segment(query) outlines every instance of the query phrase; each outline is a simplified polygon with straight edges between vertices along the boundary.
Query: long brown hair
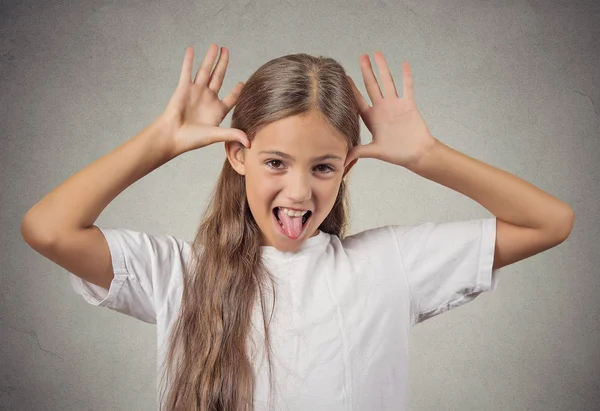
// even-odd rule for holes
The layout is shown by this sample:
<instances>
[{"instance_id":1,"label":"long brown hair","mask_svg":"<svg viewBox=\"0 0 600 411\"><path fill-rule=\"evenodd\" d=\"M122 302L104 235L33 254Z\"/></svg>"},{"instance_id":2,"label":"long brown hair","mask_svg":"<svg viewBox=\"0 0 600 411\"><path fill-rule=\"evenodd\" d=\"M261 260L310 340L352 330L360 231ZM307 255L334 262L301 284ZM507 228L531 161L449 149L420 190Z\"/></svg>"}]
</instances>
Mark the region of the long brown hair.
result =
<instances>
[{"instance_id":1,"label":"long brown hair","mask_svg":"<svg viewBox=\"0 0 600 411\"><path fill-rule=\"evenodd\" d=\"M178 317L173 326L164 368L164 389L168 391L165 410L234 411L254 409L253 394L254 389L253 368L246 349L251 326L251 318L256 298L260 297L270 382L272 387L272 373L268 318L264 296L265 287L270 284L274 294L273 278L261 261L262 234L252 214L247 201L244 176L237 173L226 158L211 199L193 243L191 251L194 261L189 272L184 274L181 307ZM347 138L348 150L360 143L360 128L358 106L350 83L342 66L334 59L301 53L283 56L269 61L259 68L244 85L233 112L231 127L243 130L251 141L261 127L285 117L304 114L315 109L336 129ZM319 227L321 231L343 238L348 221L346 183L342 180L336 201L331 211Z\"/></svg>"}]
</instances>

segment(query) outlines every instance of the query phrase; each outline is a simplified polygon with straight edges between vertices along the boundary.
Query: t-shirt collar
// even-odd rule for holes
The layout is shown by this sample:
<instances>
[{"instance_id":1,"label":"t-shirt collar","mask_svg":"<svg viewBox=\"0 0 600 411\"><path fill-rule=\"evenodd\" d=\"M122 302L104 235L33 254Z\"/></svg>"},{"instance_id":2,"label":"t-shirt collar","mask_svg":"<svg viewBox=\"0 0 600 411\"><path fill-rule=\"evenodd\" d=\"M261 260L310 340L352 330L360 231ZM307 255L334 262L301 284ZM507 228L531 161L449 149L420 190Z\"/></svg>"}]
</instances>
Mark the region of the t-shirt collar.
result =
<instances>
[{"instance_id":1,"label":"t-shirt collar","mask_svg":"<svg viewBox=\"0 0 600 411\"><path fill-rule=\"evenodd\" d=\"M304 241L297 251L293 252L284 252L280 251L273 246L261 246L261 251L264 256L280 258L288 258L302 253L307 251L307 250L317 246L322 246L326 244L329 238L329 234L319 230L317 235L310 237Z\"/></svg>"}]
</instances>

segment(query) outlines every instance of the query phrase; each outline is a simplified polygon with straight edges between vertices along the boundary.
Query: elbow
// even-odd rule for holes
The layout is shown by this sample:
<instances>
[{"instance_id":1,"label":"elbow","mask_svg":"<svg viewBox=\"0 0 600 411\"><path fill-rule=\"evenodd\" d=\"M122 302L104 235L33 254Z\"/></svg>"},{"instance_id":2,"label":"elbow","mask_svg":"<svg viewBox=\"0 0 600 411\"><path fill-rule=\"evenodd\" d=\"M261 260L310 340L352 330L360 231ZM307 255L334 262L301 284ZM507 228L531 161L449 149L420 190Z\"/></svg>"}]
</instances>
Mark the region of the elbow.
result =
<instances>
[{"instance_id":1,"label":"elbow","mask_svg":"<svg viewBox=\"0 0 600 411\"><path fill-rule=\"evenodd\" d=\"M36 250L46 247L54 242L54 235L51 235L48 231L40 229L40 224L33 219L30 214L26 214L21 222L20 228L20 232L23 239L29 246Z\"/></svg>"},{"instance_id":2,"label":"elbow","mask_svg":"<svg viewBox=\"0 0 600 411\"><path fill-rule=\"evenodd\" d=\"M555 233L560 242L561 243L565 241L570 235L574 226L575 214L573 210L569 206L562 214L558 221L555 229Z\"/></svg>"}]
</instances>

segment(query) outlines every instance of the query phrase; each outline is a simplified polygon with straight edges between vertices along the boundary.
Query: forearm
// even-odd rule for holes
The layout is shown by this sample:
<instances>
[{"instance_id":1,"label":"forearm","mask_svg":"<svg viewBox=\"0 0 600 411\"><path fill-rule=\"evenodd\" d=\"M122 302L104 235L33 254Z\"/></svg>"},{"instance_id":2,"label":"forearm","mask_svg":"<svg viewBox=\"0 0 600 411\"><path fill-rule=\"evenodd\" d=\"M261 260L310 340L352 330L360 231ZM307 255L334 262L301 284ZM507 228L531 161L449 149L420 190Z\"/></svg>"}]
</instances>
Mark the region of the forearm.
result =
<instances>
[{"instance_id":1,"label":"forearm","mask_svg":"<svg viewBox=\"0 0 600 411\"><path fill-rule=\"evenodd\" d=\"M564 226L571 219L572 209L565 203L522 179L514 175L466 155L447 146L438 140L435 146L416 163L407 168L419 175L466 195L483 206L499 219L517 226L540 229L554 229L558 226Z\"/></svg>"},{"instance_id":2,"label":"forearm","mask_svg":"<svg viewBox=\"0 0 600 411\"><path fill-rule=\"evenodd\" d=\"M133 138L79 171L55 188L31 208L24 217L21 230L24 239L49 242L63 233L67 233L73 230L90 227L109 203L125 189L141 178L171 159L167 156L166 143L170 127L159 118Z\"/></svg>"}]
</instances>

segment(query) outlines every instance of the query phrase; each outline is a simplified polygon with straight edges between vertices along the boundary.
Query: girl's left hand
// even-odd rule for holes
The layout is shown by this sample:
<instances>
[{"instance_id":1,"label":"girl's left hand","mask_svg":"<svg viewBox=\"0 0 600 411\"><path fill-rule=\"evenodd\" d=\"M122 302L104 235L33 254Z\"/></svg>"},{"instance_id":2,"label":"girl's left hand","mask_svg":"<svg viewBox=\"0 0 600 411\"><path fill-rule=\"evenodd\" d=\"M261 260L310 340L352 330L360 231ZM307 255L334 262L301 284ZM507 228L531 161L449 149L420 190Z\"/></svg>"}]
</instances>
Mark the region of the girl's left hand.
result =
<instances>
[{"instance_id":1,"label":"girl's left hand","mask_svg":"<svg viewBox=\"0 0 600 411\"><path fill-rule=\"evenodd\" d=\"M370 62L369 56L365 54L360 56L361 69L365 85L373 106L372 108L363 97L350 76L347 76L353 88L359 107L360 115L373 137L370 143L354 147L349 153L345 162L345 166L360 158L374 158L409 168L413 165L438 142L431 134L415 103L413 91L413 82L409 62L402 62L403 98L398 96L394 82L382 52L375 52L374 56L377 63L385 94L383 96Z\"/></svg>"}]
</instances>

